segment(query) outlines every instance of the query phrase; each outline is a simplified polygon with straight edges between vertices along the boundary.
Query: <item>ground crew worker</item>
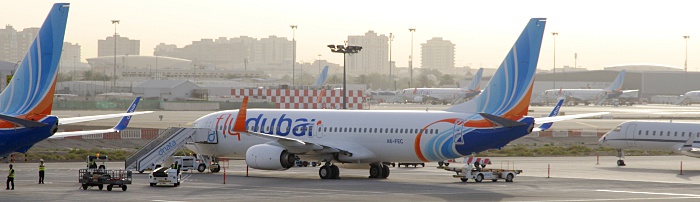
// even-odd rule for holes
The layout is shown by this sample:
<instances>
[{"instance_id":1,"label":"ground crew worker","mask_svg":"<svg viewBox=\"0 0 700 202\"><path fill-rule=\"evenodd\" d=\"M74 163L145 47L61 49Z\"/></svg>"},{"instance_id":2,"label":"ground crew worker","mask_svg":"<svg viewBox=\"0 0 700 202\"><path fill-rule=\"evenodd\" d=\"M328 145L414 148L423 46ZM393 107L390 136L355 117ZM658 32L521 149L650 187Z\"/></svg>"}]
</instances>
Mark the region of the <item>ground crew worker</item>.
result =
<instances>
[{"instance_id":1,"label":"ground crew worker","mask_svg":"<svg viewBox=\"0 0 700 202\"><path fill-rule=\"evenodd\" d=\"M44 184L45 168L44 160L42 159L40 159L39 172L39 184Z\"/></svg>"},{"instance_id":2,"label":"ground crew worker","mask_svg":"<svg viewBox=\"0 0 700 202\"><path fill-rule=\"evenodd\" d=\"M89 158L88 167L89 168L91 168L96 169L97 167L97 166L93 158L87 157Z\"/></svg>"},{"instance_id":3,"label":"ground crew worker","mask_svg":"<svg viewBox=\"0 0 700 202\"><path fill-rule=\"evenodd\" d=\"M15 172L11 163L9 166L9 168L8 175L6 183L6 189L9 190L14 190L14 176ZM10 188L10 183L12 186L12 188Z\"/></svg>"}]
</instances>

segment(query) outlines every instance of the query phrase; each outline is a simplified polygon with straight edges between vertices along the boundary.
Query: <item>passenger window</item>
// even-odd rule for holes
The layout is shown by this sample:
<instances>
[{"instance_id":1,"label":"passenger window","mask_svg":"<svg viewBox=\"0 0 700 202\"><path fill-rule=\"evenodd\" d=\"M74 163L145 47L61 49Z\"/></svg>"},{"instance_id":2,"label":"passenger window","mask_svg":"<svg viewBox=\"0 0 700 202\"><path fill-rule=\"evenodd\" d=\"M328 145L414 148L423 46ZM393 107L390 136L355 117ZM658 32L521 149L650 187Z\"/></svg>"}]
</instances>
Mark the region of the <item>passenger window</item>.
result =
<instances>
[{"instance_id":1,"label":"passenger window","mask_svg":"<svg viewBox=\"0 0 700 202\"><path fill-rule=\"evenodd\" d=\"M652 131L652 135L655 136L656 132L657 131Z\"/></svg>"},{"instance_id":2,"label":"passenger window","mask_svg":"<svg viewBox=\"0 0 700 202\"><path fill-rule=\"evenodd\" d=\"M685 133L686 132L682 132L683 137ZM690 134L689 135L690 137Z\"/></svg>"},{"instance_id":3,"label":"passenger window","mask_svg":"<svg viewBox=\"0 0 700 202\"><path fill-rule=\"evenodd\" d=\"M400 129L400 132L398 133L403 133L404 131L404 129Z\"/></svg>"},{"instance_id":4,"label":"passenger window","mask_svg":"<svg viewBox=\"0 0 700 202\"><path fill-rule=\"evenodd\" d=\"M647 135L649 134L648 131L645 131L645 135L649 136Z\"/></svg>"}]
</instances>

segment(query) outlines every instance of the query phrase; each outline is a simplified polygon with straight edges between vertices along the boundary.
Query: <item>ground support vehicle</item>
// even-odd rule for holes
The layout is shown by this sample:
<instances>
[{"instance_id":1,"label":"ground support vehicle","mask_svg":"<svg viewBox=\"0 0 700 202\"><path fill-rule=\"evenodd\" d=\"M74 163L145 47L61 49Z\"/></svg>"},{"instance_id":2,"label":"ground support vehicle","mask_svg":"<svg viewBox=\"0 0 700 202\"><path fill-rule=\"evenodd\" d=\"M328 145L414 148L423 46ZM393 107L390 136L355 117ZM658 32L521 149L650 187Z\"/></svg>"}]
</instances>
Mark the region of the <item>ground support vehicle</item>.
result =
<instances>
[{"instance_id":1,"label":"ground support vehicle","mask_svg":"<svg viewBox=\"0 0 700 202\"><path fill-rule=\"evenodd\" d=\"M484 180L491 180L494 182L498 181L499 179L503 179L507 182L513 182L514 177L523 172L522 170L506 169L487 169L485 168L487 164L492 164L488 158L478 158L470 157L465 159L465 164L462 168L454 167L445 167L444 169L448 171L455 172L454 178L460 178L461 182L466 182L470 179L472 179L476 182L481 182Z\"/></svg>"},{"instance_id":2,"label":"ground support vehicle","mask_svg":"<svg viewBox=\"0 0 700 202\"><path fill-rule=\"evenodd\" d=\"M116 170L94 169L79 169L79 183L81 183L82 189L85 190L89 187L97 186L99 190L102 190L104 185L106 185L107 191L111 191L114 186L120 187L123 191L127 191L127 184L132 184L132 172L125 170Z\"/></svg>"},{"instance_id":3,"label":"ground support vehicle","mask_svg":"<svg viewBox=\"0 0 700 202\"><path fill-rule=\"evenodd\" d=\"M172 185L175 187L179 186L181 182L181 173L179 169L163 167L159 167L154 170L149 175L149 180L150 186L163 185Z\"/></svg>"}]
</instances>

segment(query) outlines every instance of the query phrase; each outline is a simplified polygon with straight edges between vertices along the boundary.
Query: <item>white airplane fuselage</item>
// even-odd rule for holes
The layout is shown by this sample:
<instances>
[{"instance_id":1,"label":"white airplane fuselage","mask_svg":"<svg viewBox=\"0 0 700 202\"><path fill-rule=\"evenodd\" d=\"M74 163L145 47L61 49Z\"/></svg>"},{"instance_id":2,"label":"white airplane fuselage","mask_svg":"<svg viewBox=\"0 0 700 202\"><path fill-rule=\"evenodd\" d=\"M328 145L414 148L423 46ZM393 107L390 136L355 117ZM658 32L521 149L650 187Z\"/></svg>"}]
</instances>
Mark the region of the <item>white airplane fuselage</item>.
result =
<instances>
[{"instance_id":1,"label":"white airplane fuselage","mask_svg":"<svg viewBox=\"0 0 700 202\"><path fill-rule=\"evenodd\" d=\"M356 152L351 155L339 154L337 158L340 162L365 163L370 162L410 162L439 161L458 157L492 148L499 148L511 141L529 133L534 120L530 117L523 117L518 121L527 124L513 128L495 127L463 127L465 118L484 120L478 114L458 113L442 111L352 110L290 110L262 109L248 109L245 128L249 131L275 135L342 148L351 148ZM238 159L245 159L248 148L261 144L269 143L270 140L250 135L235 132L232 128L239 110L228 110L205 115L194 122L193 127L215 129L219 144L198 144L199 150L208 155ZM453 149L454 144L460 145ZM303 160L305 155L299 155Z\"/></svg>"},{"instance_id":2,"label":"white airplane fuselage","mask_svg":"<svg viewBox=\"0 0 700 202\"><path fill-rule=\"evenodd\" d=\"M580 102L595 102L603 96L614 93L615 92L609 92L604 89L549 89L551 90L546 90L544 94L546 99L549 101L553 100L557 100L558 98L562 96L573 99Z\"/></svg>"},{"instance_id":3,"label":"white airplane fuselage","mask_svg":"<svg viewBox=\"0 0 700 202\"><path fill-rule=\"evenodd\" d=\"M401 94L404 99L413 102L421 102L425 100L421 97L427 97L434 98L440 101L451 102L455 99L464 97L465 98L469 98L478 95L481 91L474 91L466 89L458 88L410 88L408 89L404 89ZM415 99L420 96L422 100Z\"/></svg>"},{"instance_id":4,"label":"white airplane fuselage","mask_svg":"<svg viewBox=\"0 0 700 202\"><path fill-rule=\"evenodd\" d=\"M700 132L698 131L699 123L667 122L637 121L628 121L619 125L614 129L605 134L599 141L602 145L618 149L633 149L648 150L671 151L679 151L686 155L694 157L700 157L699 153L687 151L681 151L682 147L687 143L690 138L694 138L691 147L695 148L700 147ZM696 137L689 137L692 135Z\"/></svg>"}]
</instances>

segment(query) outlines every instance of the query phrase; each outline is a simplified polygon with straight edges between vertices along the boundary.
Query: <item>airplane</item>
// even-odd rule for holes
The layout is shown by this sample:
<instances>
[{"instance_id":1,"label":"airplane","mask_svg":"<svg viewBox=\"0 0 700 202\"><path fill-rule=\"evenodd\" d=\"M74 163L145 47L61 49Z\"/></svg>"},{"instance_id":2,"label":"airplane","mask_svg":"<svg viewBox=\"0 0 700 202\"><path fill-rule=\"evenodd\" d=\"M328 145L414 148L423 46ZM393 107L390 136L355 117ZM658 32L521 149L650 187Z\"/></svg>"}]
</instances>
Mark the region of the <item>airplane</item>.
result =
<instances>
[{"instance_id":1,"label":"airplane","mask_svg":"<svg viewBox=\"0 0 700 202\"><path fill-rule=\"evenodd\" d=\"M682 154L692 157L700 158L700 133L697 129L700 125L696 123L646 121L626 121L611 130L598 140L600 144L609 147L616 148L618 159L617 166L625 166L624 157L624 149L654 150L675 152L678 151Z\"/></svg>"},{"instance_id":2,"label":"airplane","mask_svg":"<svg viewBox=\"0 0 700 202\"><path fill-rule=\"evenodd\" d=\"M323 86L327 78L328 70L329 66L324 66L323 70L322 70L317 79L313 85L314 86Z\"/></svg>"},{"instance_id":3,"label":"airplane","mask_svg":"<svg viewBox=\"0 0 700 202\"><path fill-rule=\"evenodd\" d=\"M562 96L566 96L568 101L573 101L575 106L579 103L584 103L586 106L590 103L595 103L597 106L607 99L617 98L624 94L629 93L638 92L638 90L622 90L622 85L624 81L625 71L626 70L622 70L618 75L611 85L607 88L603 89L551 89L547 90L543 93L546 100L555 100Z\"/></svg>"},{"instance_id":4,"label":"airplane","mask_svg":"<svg viewBox=\"0 0 700 202\"><path fill-rule=\"evenodd\" d=\"M676 100L674 104L679 105L690 105L694 103L700 103L700 91L690 91L688 92L687 92Z\"/></svg>"},{"instance_id":5,"label":"airplane","mask_svg":"<svg viewBox=\"0 0 700 202\"><path fill-rule=\"evenodd\" d=\"M59 125L111 118L122 117L152 112L139 112L125 113L79 117L61 118L51 115L58 69L69 9L69 3L56 3L52 7L47 17L24 58L19 65L6 89L0 95L0 157L6 157L14 152L25 153L35 144L57 133ZM95 130L93 134L103 132L100 130Z\"/></svg>"},{"instance_id":6,"label":"airplane","mask_svg":"<svg viewBox=\"0 0 700 202\"><path fill-rule=\"evenodd\" d=\"M412 102L421 102L430 101L434 103L437 102L448 103L459 100L467 100L481 93L480 86L483 69L484 68L480 68L475 75L469 85L463 88L408 88L401 91L401 95L403 99Z\"/></svg>"},{"instance_id":7,"label":"airplane","mask_svg":"<svg viewBox=\"0 0 700 202\"><path fill-rule=\"evenodd\" d=\"M451 107L443 111L381 110L327 110L305 109L247 109L247 96L240 109L215 112L201 117L192 123L194 128L209 128L212 136L218 137L218 144L194 144L199 153L217 158L244 159L250 168L266 170L285 170L293 166L297 159L325 163L319 170L319 178L324 179L339 179L339 166L369 168L370 178L387 178L390 173L388 162L434 162L466 156L489 149L503 147L513 140L544 128L535 128L535 124L554 122L589 116L597 116L605 113L582 114L571 116L533 118L527 115L541 43L546 22L546 18L532 18L529 22L482 93L469 101Z\"/></svg>"}]
</instances>

